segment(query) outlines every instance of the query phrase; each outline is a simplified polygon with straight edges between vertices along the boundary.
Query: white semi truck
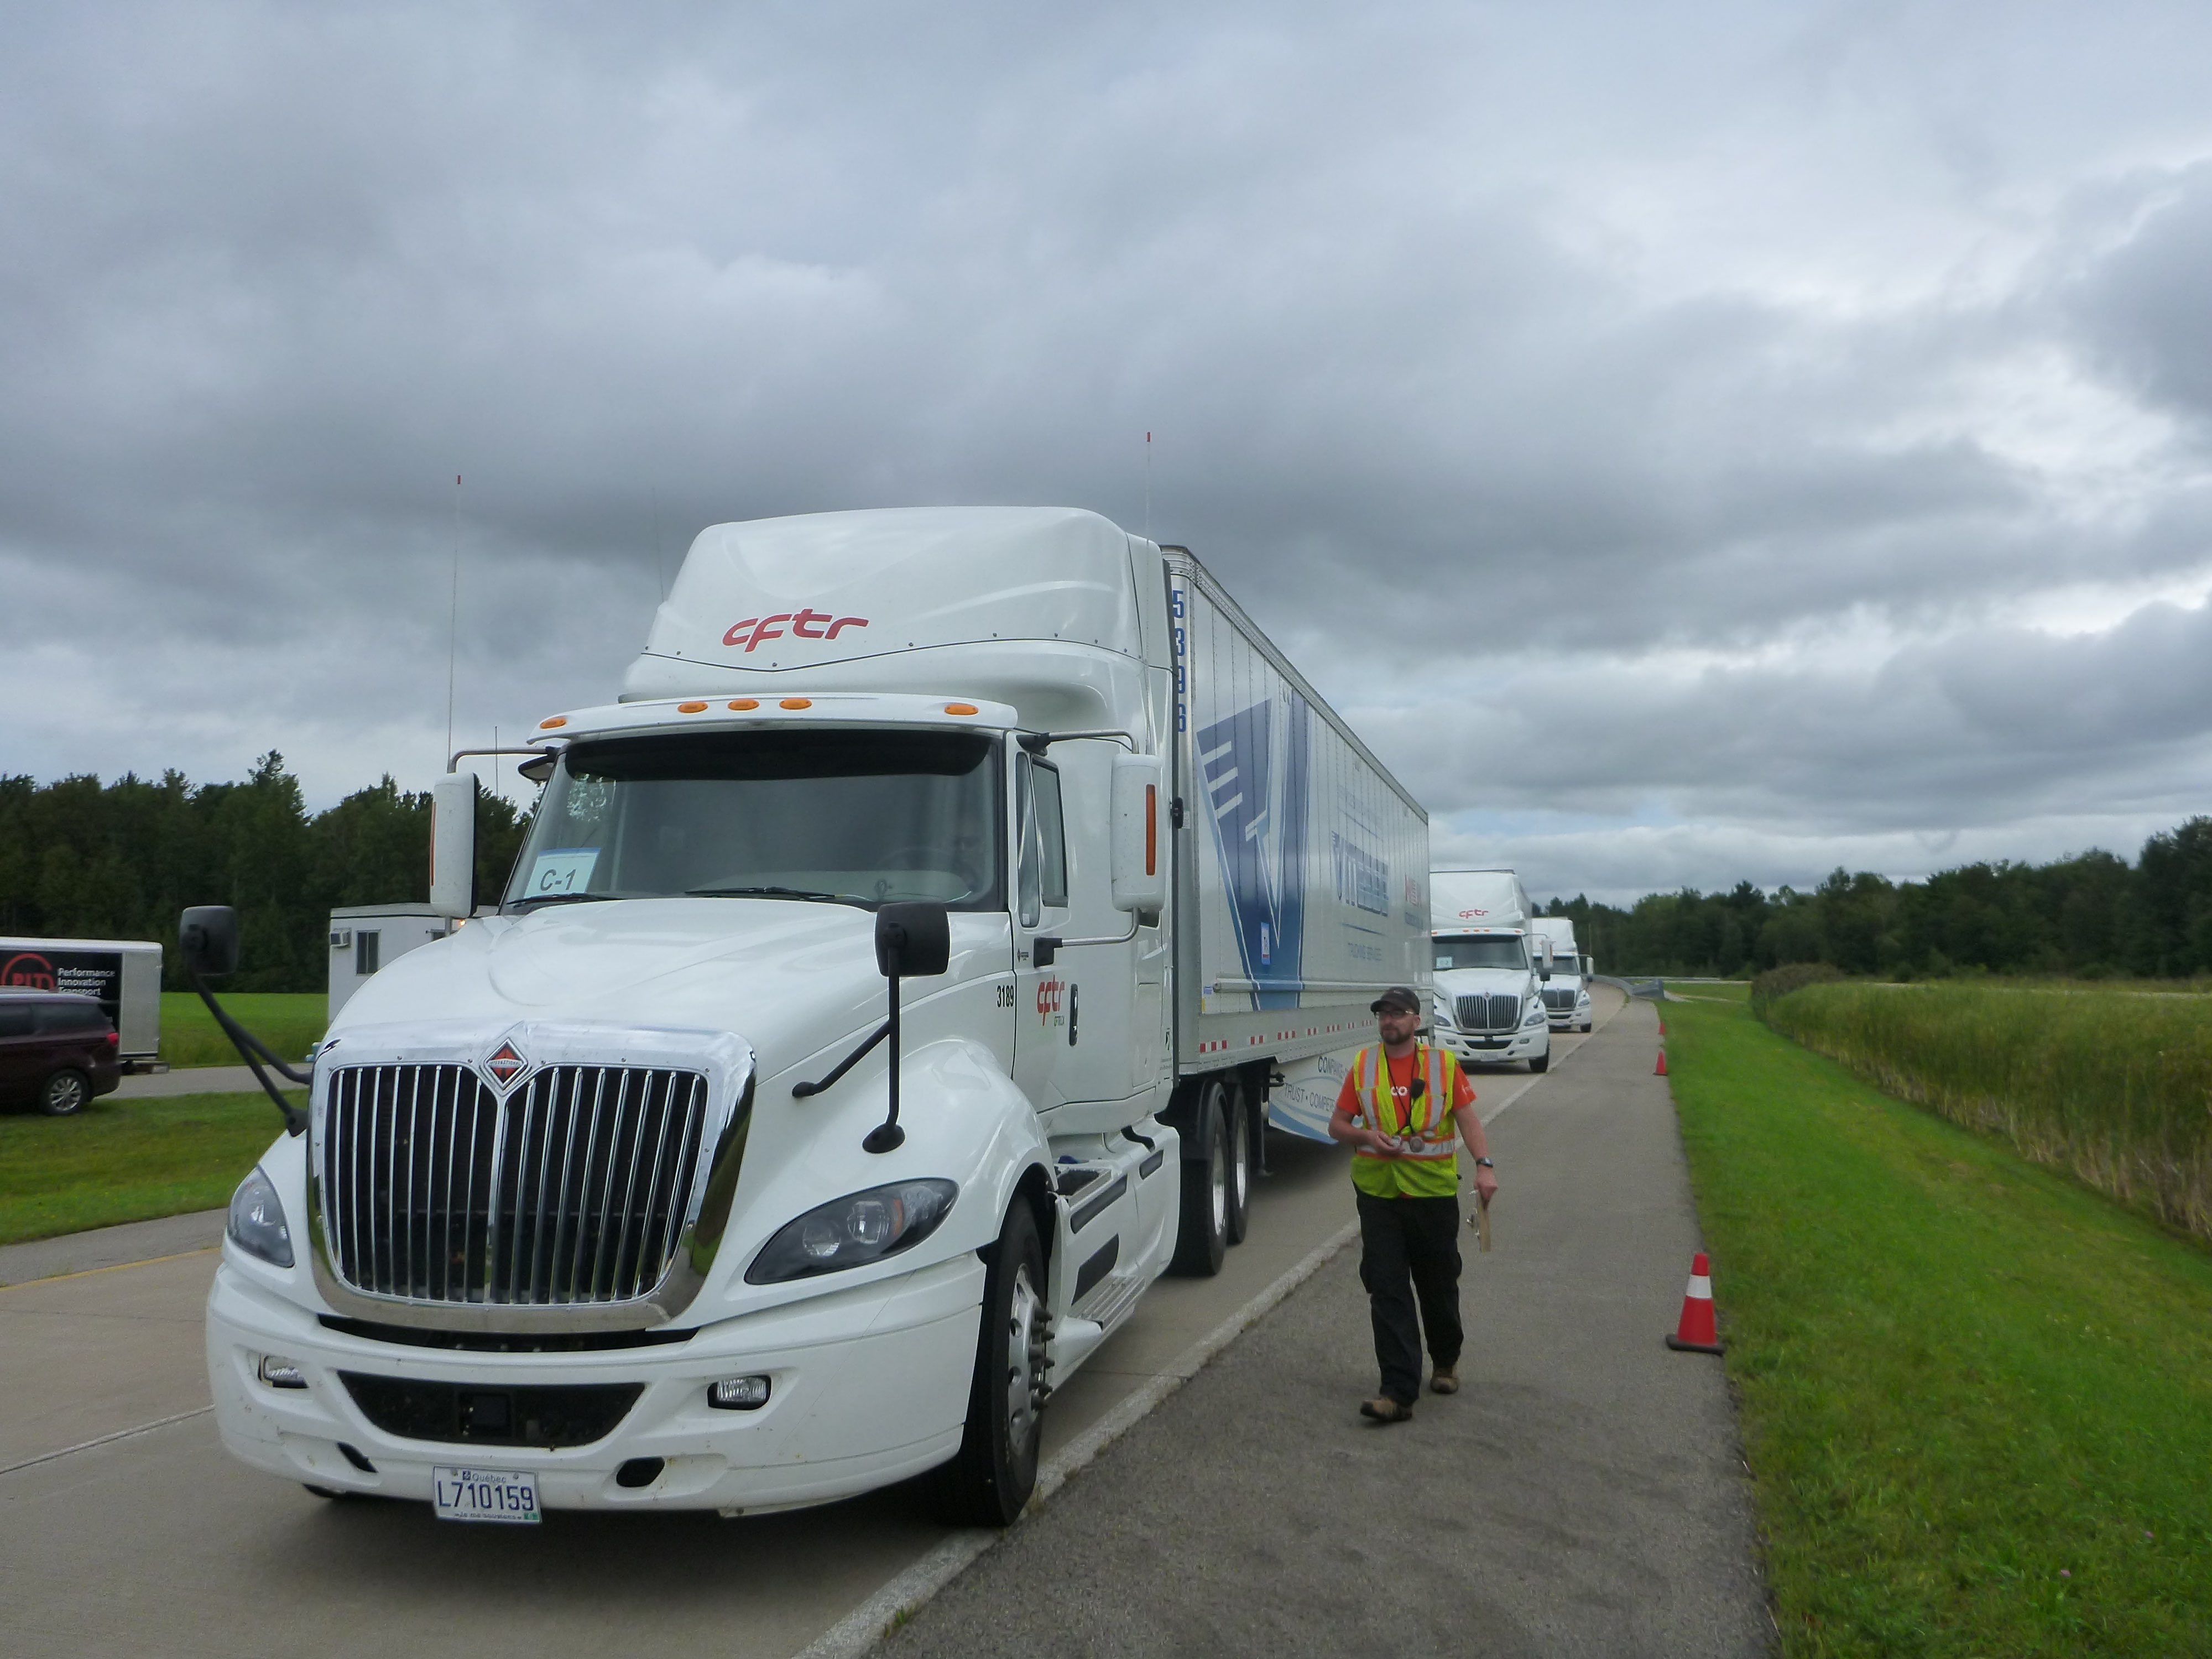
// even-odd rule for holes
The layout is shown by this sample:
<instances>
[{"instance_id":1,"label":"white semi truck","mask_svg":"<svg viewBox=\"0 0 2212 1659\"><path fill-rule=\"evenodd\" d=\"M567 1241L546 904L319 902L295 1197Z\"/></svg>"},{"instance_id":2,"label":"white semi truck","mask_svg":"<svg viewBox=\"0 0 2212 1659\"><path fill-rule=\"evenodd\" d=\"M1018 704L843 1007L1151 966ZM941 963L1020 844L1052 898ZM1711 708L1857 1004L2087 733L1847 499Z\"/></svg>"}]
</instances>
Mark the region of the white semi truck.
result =
<instances>
[{"instance_id":1,"label":"white semi truck","mask_svg":"<svg viewBox=\"0 0 2212 1659\"><path fill-rule=\"evenodd\" d=\"M1589 962L1579 954L1571 917L1531 917L1532 938L1544 941L1549 951L1551 978L1543 985L1541 995L1553 1030L1588 1033L1592 1030L1593 1012L1589 987Z\"/></svg>"},{"instance_id":2,"label":"white semi truck","mask_svg":"<svg viewBox=\"0 0 2212 1659\"><path fill-rule=\"evenodd\" d=\"M1530 932L1531 905L1517 876L1511 870L1435 871L1431 877L1434 986L1431 1018L1435 1035L1469 1066L1496 1066L1524 1060L1531 1073L1545 1073L1549 1067L1551 1024L1540 994L1551 975L1542 941Z\"/></svg>"},{"instance_id":3,"label":"white semi truck","mask_svg":"<svg viewBox=\"0 0 2212 1659\"><path fill-rule=\"evenodd\" d=\"M926 1474L949 1516L1003 1525L1030 1495L1044 1404L1169 1266L1205 1274L1241 1235L1272 1084L1322 1088L1387 984L1429 985L1426 816L1193 559L1079 510L991 508L859 512L714 526L698 536L617 702L542 720L541 803L497 909L386 966L349 1001L313 1056L311 1105L240 1188L208 1307L207 1354L222 1437L237 1456L319 1490L428 1500L451 1518L532 1520L545 1508L707 1508L750 1513L818 1503ZM473 777L458 770L437 786L432 902L456 921L471 915ZM203 975L235 962L233 920L211 908L185 913L186 960Z\"/></svg>"}]
</instances>

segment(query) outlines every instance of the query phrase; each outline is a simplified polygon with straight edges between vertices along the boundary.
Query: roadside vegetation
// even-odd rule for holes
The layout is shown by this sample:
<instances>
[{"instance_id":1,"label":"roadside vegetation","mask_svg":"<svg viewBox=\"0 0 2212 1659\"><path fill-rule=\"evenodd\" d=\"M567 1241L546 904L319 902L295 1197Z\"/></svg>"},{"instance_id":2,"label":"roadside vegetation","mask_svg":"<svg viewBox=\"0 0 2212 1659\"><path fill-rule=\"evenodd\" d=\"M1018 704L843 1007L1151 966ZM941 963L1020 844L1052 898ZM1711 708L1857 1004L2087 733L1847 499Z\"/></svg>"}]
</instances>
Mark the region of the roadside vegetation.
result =
<instances>
[{"instance_id":1,"label":"roadside vegetation","mask_svg":"<svg viewBox=\"0 0 2212 1659\"><path fill-rule=\"evenodd\" d=\"M281 1121L266 1096L248 1093L118 1101L103 1097L77 1115L57 1120L28 1114L0 1115L0 1245L55 1236L91 1228L226 1206L235 1187L281 1132ZM288 1097L304 1105L304 1091Z\"/></svg>"},{"instance_id":2,"label":"roadside vegetation","mask_svg":"<svg viewBox=\"0 0 2212 1659\"><path fill-rule=\"evenodd\" d=\"M1779 1032L1843 1064L1886 1091L1924 1106L1966 1127L2001 1136L2033 1162L2067 1171L2102 1193L2212 1244L2212 998L2124 991L1952 983L1910 986L1844 982L1809 984L1764 1003L1761 1016Z\"/></svg>"},{"instance_id":3,"label":"roadside vegetation","mask_svg":"<svg viewBox=\"0 0 2212 1659\"><path fill-rule=\"evenodd\" d=\"M2212 1455L2212 1255L1984 1137L1895 1099L1760 1024L1746 1007L1705 999L1665 1005L1670 1068L1713 1275L1785 1652L1797 1656L2212 1653L2212 1517L2204 1501Z\"/></svg>"},{"instance_id":4,"label":"roadside vegetation","mask_svg":"<svg viewBox=\"0 0 2212 1659\"><path fill-rule=\"evenodd\" d=\"M279 1054L297 1060L323 1036L327 1024L327 993L231 993L217 991L224 1007L233 1017ZM163 992L161 998L160 1057L175 1068L243 1064L234 1048L194 992Z\"/></svg>"}]
</instances>

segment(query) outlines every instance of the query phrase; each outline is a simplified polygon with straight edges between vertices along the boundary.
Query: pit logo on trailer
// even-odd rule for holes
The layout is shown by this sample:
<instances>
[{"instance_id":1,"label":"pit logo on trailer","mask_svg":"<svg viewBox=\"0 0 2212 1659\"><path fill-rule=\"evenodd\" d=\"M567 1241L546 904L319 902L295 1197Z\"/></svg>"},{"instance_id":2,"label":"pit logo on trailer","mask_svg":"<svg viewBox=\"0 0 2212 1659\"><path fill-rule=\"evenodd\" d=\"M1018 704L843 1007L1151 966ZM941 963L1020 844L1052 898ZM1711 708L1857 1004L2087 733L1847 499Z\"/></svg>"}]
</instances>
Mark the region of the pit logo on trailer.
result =
<instances>
[{"instance_id":1,"label":"pit logo on trailer","mask_svg":"<svg viewBox=\"0 0 2212 1659\"><path fill-rule=\"evenodd\" d=\"M807 607L796 613L785 613L744 619L733 624L723 635L723 644L734 647L742 642L748 654L764 641L784 637L782 624L788 623L793 637L813 640L834 640L839 632L848 627L867 628L869 619L855 617L842 617Z\"/></svg>"},{"instance_id":2,"label":"pit logo on trailer","mask_svg":"<svg viewBox=\"0 0 2212 1659\"><path fill-rule=\"evenodd\" d=\"M57 977L52 963L46 957L24 951L10 958L0 969L0 988L52 992L57 989Z\"/></svg>"}]
</instances>

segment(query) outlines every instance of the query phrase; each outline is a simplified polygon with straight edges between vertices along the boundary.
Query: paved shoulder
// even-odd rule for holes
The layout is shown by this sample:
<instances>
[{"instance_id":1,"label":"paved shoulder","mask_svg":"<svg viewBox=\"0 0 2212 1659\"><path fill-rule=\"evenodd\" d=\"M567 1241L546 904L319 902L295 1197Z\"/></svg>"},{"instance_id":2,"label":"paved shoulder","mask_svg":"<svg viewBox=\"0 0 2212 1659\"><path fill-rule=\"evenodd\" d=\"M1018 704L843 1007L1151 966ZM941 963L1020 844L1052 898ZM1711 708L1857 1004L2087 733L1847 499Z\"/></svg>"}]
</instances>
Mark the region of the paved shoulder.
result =
<instances>
[{"instance_id":1,"label":"paved shoulder","mask_svg":"<svg viewBox=\"0 0 2212 1659\"><path fill-rule=\"evenodd\" d=\"M1759 1654L1771 1643L1731 1409L1717 1362L1664 1349L1697 1235L1670 1103L1651 1069L1656 1035L1650 1009L1632 1007L1490 1127L1504 1181L1492 1255L1468 1254L1465 1301L1473 1341L1460 1396L1425 1398L1410 1425L1378 1430L1354 1415L1376 1381L1356 1248L1346 1251L895 1634L882 1650L889 1655L1144 1654L1210 1649L1281 1654Z\"/></svg>"}]
</instances>

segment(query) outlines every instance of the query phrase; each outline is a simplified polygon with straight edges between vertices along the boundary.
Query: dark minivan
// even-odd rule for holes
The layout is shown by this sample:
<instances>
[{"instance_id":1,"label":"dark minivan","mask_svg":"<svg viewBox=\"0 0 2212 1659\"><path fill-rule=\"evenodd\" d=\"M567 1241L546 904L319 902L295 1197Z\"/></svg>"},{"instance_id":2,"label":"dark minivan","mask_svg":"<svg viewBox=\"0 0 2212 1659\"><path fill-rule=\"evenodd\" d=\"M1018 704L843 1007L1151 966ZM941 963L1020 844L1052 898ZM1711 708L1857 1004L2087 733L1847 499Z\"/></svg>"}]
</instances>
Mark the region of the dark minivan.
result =
<instances>
[{"instance_id":1,"label":"dark minivan","mask_svg":"<svg viewBox=\"0 0 2212 1659\"><path fill-rule=\"evenodd\" d=\"M49 1115L68 1115L82 1110L94 1097L114 1091L119 1080L118 1034L97 1000L90 997L64 994L0 990L0 1099L15 1105L28 1102Z\"/></svg>"}]
</instances>

